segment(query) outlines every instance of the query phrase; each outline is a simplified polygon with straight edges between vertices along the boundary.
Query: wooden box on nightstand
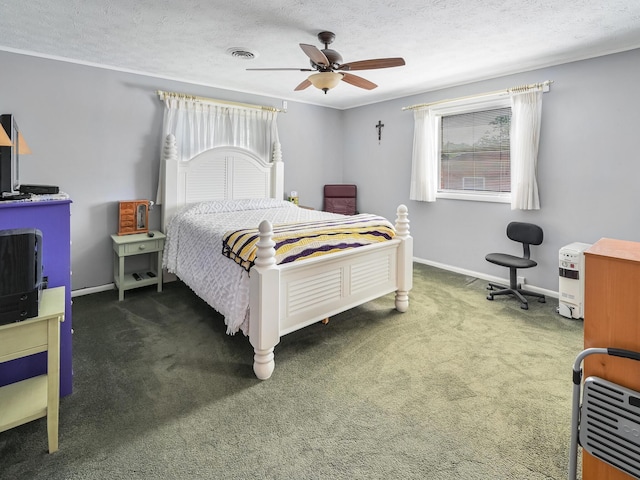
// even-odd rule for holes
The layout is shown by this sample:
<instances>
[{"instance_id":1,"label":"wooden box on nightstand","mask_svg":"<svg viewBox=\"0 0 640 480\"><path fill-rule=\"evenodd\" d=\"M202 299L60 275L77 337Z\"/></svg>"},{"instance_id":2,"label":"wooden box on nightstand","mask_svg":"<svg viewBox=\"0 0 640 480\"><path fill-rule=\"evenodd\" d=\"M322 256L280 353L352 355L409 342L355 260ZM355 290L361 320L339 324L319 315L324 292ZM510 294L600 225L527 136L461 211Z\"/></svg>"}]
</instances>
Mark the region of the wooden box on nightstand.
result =
<instances>
[{"instance_id":1,"label":"wooden box on nightstand","mask_svg":"<svg viewBox=\"0 0 640 480\"><path fill-rule=\"evenodd\" d=\"M128 235L148 232L148 222L149 200L134 200L130 201L119 201L119 212L118 235Z\"/></svg>"}]
</instances>

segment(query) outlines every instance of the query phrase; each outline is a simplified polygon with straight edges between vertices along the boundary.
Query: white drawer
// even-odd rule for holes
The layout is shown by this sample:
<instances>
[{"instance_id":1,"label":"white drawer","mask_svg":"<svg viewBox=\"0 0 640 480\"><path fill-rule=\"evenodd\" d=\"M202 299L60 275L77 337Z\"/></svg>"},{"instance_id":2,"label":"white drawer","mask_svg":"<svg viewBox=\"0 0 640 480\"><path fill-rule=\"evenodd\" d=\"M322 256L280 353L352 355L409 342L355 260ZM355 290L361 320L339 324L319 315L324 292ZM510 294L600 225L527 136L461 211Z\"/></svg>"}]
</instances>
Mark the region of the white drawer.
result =
<instances>
[{"instance_id":1,"label":"white drawer","mask_svg":"<svg viewBox=\"0 0 640 480\"><path fill-rule=\"evenodd\" d=\"M162 240L149 240L147 241L124 244L124 250L125 254L131 254L147 252L153 252L158 251L162 249Z\"/></svg>"}]
</instances>

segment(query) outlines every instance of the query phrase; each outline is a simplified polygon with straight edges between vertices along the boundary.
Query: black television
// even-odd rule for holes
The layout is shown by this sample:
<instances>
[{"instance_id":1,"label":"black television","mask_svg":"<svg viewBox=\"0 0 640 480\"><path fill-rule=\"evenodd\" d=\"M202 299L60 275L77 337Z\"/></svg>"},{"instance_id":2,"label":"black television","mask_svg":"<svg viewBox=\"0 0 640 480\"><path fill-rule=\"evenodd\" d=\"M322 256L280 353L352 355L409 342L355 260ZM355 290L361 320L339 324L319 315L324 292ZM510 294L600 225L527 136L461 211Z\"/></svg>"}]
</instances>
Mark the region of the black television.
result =
<instances>
[{"instance_id":1,"label":"black television","mask_svg":"<svg viewBox=\"0 0 640 480\"><path fill-rule=\"evenodd\" d=\"M0 195L4 196L17 193L19 189L19 163L21 142L19 139L19 129L13 114L2 114L0 117L0 123L11 140L12 146L0 146Z\"/></svg>"}]
</instances>

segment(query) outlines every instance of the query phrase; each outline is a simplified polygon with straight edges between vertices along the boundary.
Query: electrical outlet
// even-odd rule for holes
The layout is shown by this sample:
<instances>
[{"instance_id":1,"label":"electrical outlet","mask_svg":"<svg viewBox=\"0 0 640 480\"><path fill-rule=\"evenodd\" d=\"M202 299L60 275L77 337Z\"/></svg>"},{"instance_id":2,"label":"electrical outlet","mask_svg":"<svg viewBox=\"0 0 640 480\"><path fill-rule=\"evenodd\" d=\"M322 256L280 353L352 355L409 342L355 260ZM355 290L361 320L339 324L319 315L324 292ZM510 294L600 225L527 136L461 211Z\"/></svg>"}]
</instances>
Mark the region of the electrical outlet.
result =
<instances>
[{"instance_id":1,"label":"electrical outlet","mask_svg":"<svg viewBox=\"0 0 640 480\"><path fill-rule=\"evenodd\" d=\"M525 285L526 281L525 277L521 276L518 276L517 279L517 283L523 285Z\"/></svg>"}]
</instances>

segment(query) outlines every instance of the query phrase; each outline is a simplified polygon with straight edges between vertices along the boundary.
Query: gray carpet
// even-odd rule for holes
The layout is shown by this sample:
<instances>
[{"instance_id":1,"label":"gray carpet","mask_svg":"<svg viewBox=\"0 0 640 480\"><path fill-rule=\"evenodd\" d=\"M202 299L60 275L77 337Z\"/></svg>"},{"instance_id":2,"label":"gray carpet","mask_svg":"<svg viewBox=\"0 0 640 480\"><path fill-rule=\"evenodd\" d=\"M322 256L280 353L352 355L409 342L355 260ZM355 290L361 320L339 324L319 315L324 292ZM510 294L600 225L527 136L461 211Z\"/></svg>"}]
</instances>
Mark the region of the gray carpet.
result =
<instances>
[{"instance_id":1,"label":"gray carpet","mask_svg":"<svg viewBox=\"0 0 640 480\"><path fill-rule=\"evenodd\" d=\"M582 350L582 323L556 315L557 299L541 304L532 299L529 311L521 310L516 300L504 297L487 302L484 281L417 264L409 313L396 313L392 294L332 318L328 325L317 324L284 337L276 348L276 369L270 381L257 381L252 372L252 349L246 336L227 336L222 319L180 282L169 284L161 294L151 287L127 292L122 303L113 291L74 298L74 393L61 400L59 452L46 454L46 423L44 418L0 434L0 478L5 479L392 479L566 479L569 454L571 402L571 368L576 355Z\"/></svg>"}]
</instances>

